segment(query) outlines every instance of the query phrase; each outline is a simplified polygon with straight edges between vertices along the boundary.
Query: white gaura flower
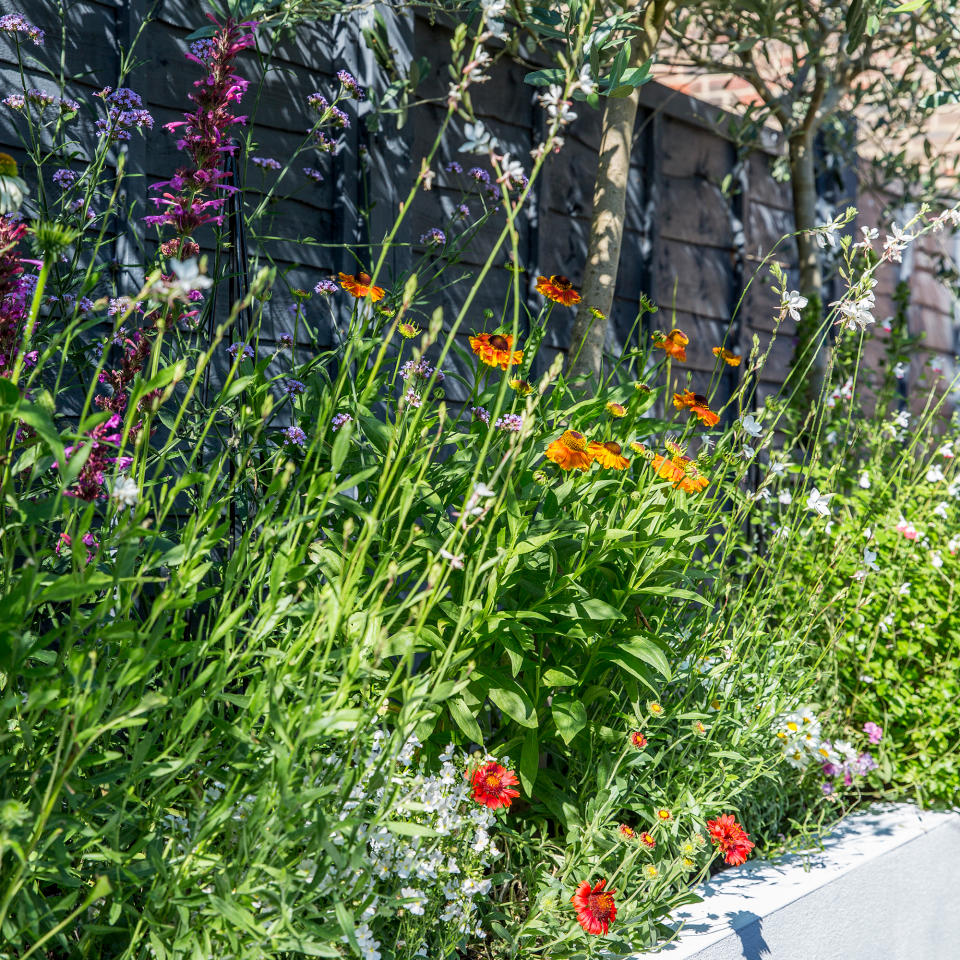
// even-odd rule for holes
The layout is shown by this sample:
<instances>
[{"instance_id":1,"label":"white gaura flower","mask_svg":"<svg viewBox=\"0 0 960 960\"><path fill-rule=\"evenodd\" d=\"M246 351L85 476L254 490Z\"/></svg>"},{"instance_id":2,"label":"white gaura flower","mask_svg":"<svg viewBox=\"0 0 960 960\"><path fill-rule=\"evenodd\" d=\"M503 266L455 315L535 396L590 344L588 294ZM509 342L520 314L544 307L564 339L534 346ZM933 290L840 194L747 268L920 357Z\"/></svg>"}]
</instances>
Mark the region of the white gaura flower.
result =
<instances>
[{"instance_id":1,"label":"white gaura flower","mask_svg":"<svg viewBox=\"0 0 960 960\"><path fill-rule=\"evenodd\" d=\"M942 568L944 563L941 553L939 551L933 550L929 555L932 566L937 569Z\"/></svg>"},{"instance_id":2,"label":"white gaura flower","mask_svg":"<svg viewBox=\"0 0 960 960\"><path fill-rule=\"evenodd\" d=\"M948 516L948 503L945 501L940 501L935 507L932 514L946 520Z\"/></svg>"},{"instance_id":3,"label":"white gaura flower","mask_svg":"<svg viewBox=\"0 0 960 960\"><path fill-rule=\"evenodd\" d=\"M496 146L496 141L491 132L487 130L482 120L475 123L465 123L465 133L466 139L459 149L459 152L480 154L487 153Z\"/></svg>"},{"instance_id":4,"label":"white gaura flower","mask_svg":"<svg viewBox=\"0 0 960 960\"><path fill-rule=\"evenodd\" d=\"M894 415L893 422L894 426L901 429L905 429L909 427L911 417L911 413L906 410L900 410Z\"/></svg>"},{"instance_id":5,"label":"white gaura flower","mask_svg":"<svg viewBox=\"0 0 960 960\"><path fill-rule=\"evenodd\" d=\"M870 489L871 483L868 471L862 469L858 482L859 487L863 489Z\"/></svg>"},{"instance_id":6,"label":"white gaura flower","mask_svg":"<svg viewBox=\"0 0 960 960\"><path fill-rule=\"evenodd\" d=\"M859 298L840 301L830 305L838 307L841 317L840 321L846 329L853 330L858 328L863 330L876 322L873 313L876 305L873 291L869 290Z\"/></svg>"},{"instance_id":7,"label":"white gaura flower","mask_svg":"<svg viewBox=\"0 0 960 960\"><path fill-rule=\"evenodd\" d=\"M863 532L864 539L868 542L872 539L873 535L872 527L867 527Z\"/></svg>"},{"instance_id":8,"label":"white gaura flower","mask_svg":"<svg viewBox=\"0 0 960 960\"><path fill-rule=\"evenodd\" d=\"M756 450L746 445L741 452L741 455L744 460L749 461L753 459L756 454Z\"/></svg>"},{"instance_id":9,"label":"white gaura flower","mask_svg":"<svg viewBox=\"0 0 960 960\"><path fill-rule=\"evenodd\" d=\"M783 505L790 505L793 499L790 490L783 490L778 496L778 502Z\"/></svg>"},{"instance_id":10,"label":"white gaura flower","mask_svg":"<svg viewBox=\"0 0 960 960\"><path fill-rule=\"evenodd\" d=\"M510 154L507 153L498 159L502 171L501 176L497 178L497 182L508 186L512 182L518 182L522 183L525 178L525 173L521 162L516 159L511 159Z\"/></svg>"},{"instance_id":11,"label":"white gaura flower","mask_svg":"<svg viewBox=\"0 0 960 960\"><path fill-rule=\"evenodd\" d=\"M464 559L463 555L455 555L443 548L439 552L439 556L448 562L449 566L453 569L461 570L464 569Z\"/></svg>"},{"instance_id":12,"label":"white gaura flower","mask_svg":"<svg viewBox=\"0 0 960 960\"><path fill-rule=\"evenodd\" d=\"M790 534L790 529L788 525L779 525L774 531L774 539L788 539Z\"/></svg>"},{"instance_id":13,"label":"white gaura flower","mask_svg":"<svg viewBox=\"0 0 960 960\"><path fill-rule=\"evenodd\" d=\"M828 246L836 248L838 241L837 235L839 228L839 224L835 221L815 227L815 239L822 250Z\"/></svg>"},{"instance_id":14,"label":"white gaura flower","mask_svg":"<svg viewBox=\"0 0 960 960\"><path fill-rule=\"evenodd\" d=\"M786 473L788 466L786 462L778 460L770 462L770 471L776 476L781 476Z\"/></svg>"},{"instance_id":15,"label":"white gaura flower","mask_svg":"<svg viewBox=\"0 0 960 960\"><path fill-rule=\"evenodd\" d=\"M569 123L576 119L577 114L571 110L572 103L564 99L562 86L555 84L551 84L546 92L537 97L540 104L546 111L549 117L561 125Z\"/></svg>"},{"instance_id":16,"label":"white gaura flower","mask_svg":"<svg viewBox=\"0 0 960 960\"><path fill-rule=\"evenodd\" d=\"M879 230L868 226L862 226L860 228L863 239L853 245L854 249L861 248L865 249L873 247L871 242L879 238Z\"/></svg>"},{"instance_id":17,"label":"white gaura flower","mask_svg":"<svg viewBox=\"0 0 960 960\"><path fill-rule=\"evenodd\" d=\"M925 478L928 483L937 483L942 481L945 479L945 475L940 466L935 464L928 469L926 473Z\"/></svg>"},{"instance_id":18,"label":"white gaura flower","mask_svg":"<svg viewBox=\"0 0 960 960\"><path fill-rule=\"evenodd\" d=\"M805 308L808 302L807 298L801 295L799 291L789 291L784 290L781 295L781 309L785 310L790 317L799 323L801 317L800 311Z\"/></svg>"},{"instance_id":19,"label":"white gaura flower","mask_svg":"<svg viewBox=\"0 0 960 960\"><path fill-rule=\"evenodd\" d=\"M946 459L953 459L955 455L953 449L953 441L948 441L942 445L938 452L940 456Z\"/></svg>"},{"instance_id":20,"label":"white gaura flower","mask_svg":"<svg viewBox=\"0 0 960 960\"><path fill-rule=\"evenodd\" d=\"M119 507L135 507L140 498L139 489L137 483L130 477L124 475L117 478L112 485L110 496L117 503Z\"/></svg>"},{"instance_id":21,"label":"white gaura flower","mask_svg":"<svg viewBox=\"0 0 960 960\"><path fill-rule=\"evenodd\" d=\"M907 371L907 366L902 362L898 362L894 367L893 372L896 379L901 380L905 378Z\"/></svg>"},{"instance_id":22,"label":"white gaura flower","mask_svg":"<svg viewBox=\"0 0 960 960\"><path fill-rule=\"evenodd\" d=\"M821 516L829 516L831 512L829 501L833 494L821 494L817 488L813 487L808 495L807 508Z\"/></svg>"},{"instance_id":23,"label":"white gaura flower","mask_svg":"<svg viewBox=\"0 0 960 960\"><path fill-rule=\"evenodd\" d=\"M863 564L869 569L875 571L880 569L876 561L877 557L877 553L867 548L864 548L863 553Z\"/></svg>"},{"instance_id":24,"label":"white gaura flower","mask_svg":"<svg viewBox=\"0 0 960 960\"><path fill-rule=\"evenodd\" d=\"M740 422L743 429L748 435L754 438L760 437L763 432L763 428L752 415L746 415Z\"/></svg>"},{"instance_id":25,"label":"white gaura flower","mask_svg":"<svg viewBox=\"0 0 960 960\"><path fill-rule=\"evenodd\" d=\"M908 244L915 239L915 235L904 232L896 223L892 223L890 228L891 233L887 234L883 247L885 255L889 255L889 259L898 262L902 262L902 253Z\"/></svg>"},{"instance_id":26,"label":"white gaura flower","mask_svg":"<svg viewBox=\"0 0 960 960\"><path fill-rule=\"evenodd\" d=\"M901 584L898 590L898 595L902 596L906 596L910 594L911 586L911 582L906 581L902 584Z\"/></svg>"},{"instance_id":27,"label":"white gaura flower","mask_svg":"<svg viewBox=\"0 0 960 960\"><path fill-rule=\"evenodd\" d=\"M591 75L590 66L588 62L581 69L576 85L586 97L596 92L597 86Z\"/></svg>"}]
</instances>

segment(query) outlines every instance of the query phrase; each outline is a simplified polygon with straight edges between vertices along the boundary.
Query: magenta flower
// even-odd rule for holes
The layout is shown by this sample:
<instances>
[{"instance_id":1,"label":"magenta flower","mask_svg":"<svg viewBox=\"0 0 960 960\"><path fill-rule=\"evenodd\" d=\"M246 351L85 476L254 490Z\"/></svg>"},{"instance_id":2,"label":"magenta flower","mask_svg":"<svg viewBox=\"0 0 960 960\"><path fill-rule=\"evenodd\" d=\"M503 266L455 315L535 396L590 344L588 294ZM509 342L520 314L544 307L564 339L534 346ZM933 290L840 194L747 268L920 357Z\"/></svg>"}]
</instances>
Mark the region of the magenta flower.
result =
<instances>
[{"instance_id":1,"label":"magenta flower","mask_svg":"<svg viewBox=\"0 0 960 960\"><path fill-rule=\"evenodd\" d=\"M69 446L64 450L67 463L75 452L89 447L90 452L75 483L64 491L64 495L90 501L104 497L103 488L106 471L111 468L123 470L130 466L132 458L128 456L118 456L116 451L122 440L122 417L115 413L108 420L93 428L79 444ZM136 426L130 433L130 440L135 439Z\"/></svg>"},{"instance_id":2,"label":"magenta flower","mask_svg":"<svg viewBox=\"0 0 960 960\"><path fill-rule=\"evenodd\" d=\"M883 734L882 727L872 721L869 721L864 724L863 729L864 733L866 733L870 744L876 745L882 740Z\"/></svg>"}]
</instances>

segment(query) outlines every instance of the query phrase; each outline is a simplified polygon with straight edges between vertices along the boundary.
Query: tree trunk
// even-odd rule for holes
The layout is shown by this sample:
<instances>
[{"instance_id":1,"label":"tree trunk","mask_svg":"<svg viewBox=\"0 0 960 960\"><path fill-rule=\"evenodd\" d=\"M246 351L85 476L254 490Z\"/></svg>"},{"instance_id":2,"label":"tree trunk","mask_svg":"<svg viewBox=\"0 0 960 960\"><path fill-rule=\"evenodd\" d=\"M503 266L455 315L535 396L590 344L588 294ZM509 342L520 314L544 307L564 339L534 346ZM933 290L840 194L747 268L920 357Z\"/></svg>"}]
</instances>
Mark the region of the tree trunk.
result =
<instances>
[{"instance_id":1,"label":"tree trunk","mask_svg":"<svg viewBox=\"0 0 960 960\"><path fill-rule=\"evenodd\" d=\"M576 358L570 370L570 376L599 372L605 339L612 307L620 257L634 128L640 95L637 87L628 97L607 98L603 117L588 248L582 283L582 298L572 329L569 358ZM676 5L677 0L633 0L633 9L641 15L640 29L632 41L630 67L637 67L646 62L656 49L668 15ZM603 318L595 318L590 308L601 311Z\"/></svg>"},{"instance_id":2,"label":"tree trunk","mask_svg":"<svg viewBox=\"0 0 960 960\"><path fill-rule=\"evenodd\" d=\"M813 143L812 133L804 131L789 140L788 146L795 228L802 233L797 236L800 276L800 292L811 301L822 302L822 275L820 263L819 247L814 236L810 231L817 225L816 205L818 196L815 175Z\"/></svg>"}]
</instances>

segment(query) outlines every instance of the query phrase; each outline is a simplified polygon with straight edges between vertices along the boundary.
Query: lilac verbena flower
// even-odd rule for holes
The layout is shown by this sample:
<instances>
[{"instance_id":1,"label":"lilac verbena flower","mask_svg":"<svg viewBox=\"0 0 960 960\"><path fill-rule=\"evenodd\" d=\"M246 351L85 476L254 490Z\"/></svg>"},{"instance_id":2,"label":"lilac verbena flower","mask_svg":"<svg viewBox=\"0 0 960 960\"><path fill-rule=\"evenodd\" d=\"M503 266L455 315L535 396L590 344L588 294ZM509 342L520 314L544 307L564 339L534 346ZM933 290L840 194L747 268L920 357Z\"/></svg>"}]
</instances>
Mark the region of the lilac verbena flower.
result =
<instances>
[{"instance_id":1,"label":"lilac verbena flower","mask_svg":"<svg viewBox=\"0 0 960 960\"><path fill-rule=\"evenodd\" d=\"M426 359L422 358L418 360L409 360L404 363L400 370L400 375L402 379L406 380L412 377L417 377L427 380L436 372L436 382L442 382L445 378L445 374L440 370L435 371L433 366Z\"/></svg>"},{"instance_id":2,"label":"lilac verbena flower","mask_svg":"<svg viewBox=\"0 0 960 960\"><path fill-rule=\"evenodd\" d=\"M62 113L67 113L71 112L75 113L80 110L80 103L72 98L62 97L58 99L58 107Z\"/></svg>"},{"instance_id":3,"label":"lilac verbena flower","mask_svg":"<svg viewBox=\"0 0 960 960\"><path fill-rule=\"evenodd\" d=\"M471 211L469 205L465 203L462 203L457 206L455 213L456 217L465 219L471 217Z\"/></svg>"},{"instance_id":4,"label":"lilac verbena flower","mask_svg":"<svg viewBox=\"0 0 960 960\"><path fill-rule=\"evenodd\" d=\"M353 417L347 413L338 413L331 419L331 429L336 432L347 423L352 421Z\"/></svg>"},{"instance_id":5,"label":"lilac verbena flower","mask_svg":"<svg viewBox=\"0 0 960 960\"><path fill-rule=\"evenodd\" d=\"M55 102L58 98L54 95L37 88L33 88L27 91L26 97L28 102L37 107L42 111Z\"/></svg>"},{"instance_id":6,"label":"lilac verbena flower","mask_svg":"<svg viewBox=\"0 0 960 960\"><path fill-rule=\"evenodd\" d=\"M303 394L306 388L304 383L296 379L288 378L283 381L283 389L290 398Z\"/></svg>"},{"instance_id":7,"label":"lilac verbena flower","mask_svg":"<svg viewBox=\"0 0 960 960\"><path fill-rule=\"evenodd\" d=\"M861 775L865 775L871 771L877 769L878 765L869 751L865 751L858 755L856 762L856 772Z\"/></svg>"},{"instance_id":8,"label":"lilac verbena flower","mask_svg":"<svg viewBox=\"0 0 960 960\"><path fill-rule=\"evenodd\" d=\"M306 446L307 436L303 430L297 426L290 426L283 431L284 440L284 444L296 444L302 447Z\"/></svg>"},{"instance_id":9,"label":"lilac verbena flower","mask_svg":"<svg viewBox=\"0 0 960 960\"><path fill-rule=\"evenodd\" d=\"M314 286L314 292L320 295L329 295L335 293L339 289L335 281L331 278L323 278Z\"/></svg>"},{"instance_id":10,"label":"lilac verbena flower","mask_svg":"<svg viewBox=\"0 0 960 960\"><path fill-rule=\"evenodd\" d=\"M317 113L322 114L329 109L329 103L325 97L317 91L307 96L307 104L317 112Z\"/></svg>"},{"instance_id":11,"label":"lilac verbena flower","mask_svg":"<svg viewBox=\"0 0 960 960\"><path fill-rule=\"evenodd\" d=\"M415 391L413 387L411 387L404 394L403 399L406 403L408 405L414 408L419 408L422 403L422 398L420 394Z\"/></svg>"},{"instance_id":12,"label":"lilac verbena flower","mask_svg":"<svg viewBox=\"0 0 960 960\"><path fill-rule=\"evenodd\" d=\"M429 230L420 237L420 244L436 245L440 246L446 244L446 237L444 233L441 229L434 227Z\"/></svg>"},{"instance_id":13,"label":"lilac verbena flower","mask_svg":"<svg viewBox=\"0 0 960 960\"><path fill-rule=\"evenodd\" d=\"M44 31L30 23L21 14L7 14L0 17L0 30L11 35L24 34L36 45L42 45L44 41Z\"/></svg>"},{"instance_id":14,"label":"lilac verbena flower","mask_svg":"<svg viewBox=\"0 0 960 960\"><path fill-rule=\"evenodd\" d=\"M317 147L321 152L334 154L337 150L339 145L339 141L333 140L320 131L315 134L315 143Z\"/></svg>"},{"instance_id":15,"label":"lilac verbena flower","mask_svg":"<svg viewBox=\"0 0 960 960\"><path fill-rule=\"evenodd\" d=\"M463 170L462 165L456 161L449 161L445 166L445 170L450 173L462 174Z\"/></svg>"},{"instance_id":16,"label":"lilac verbena flower","mask_svg":"<svg viewBox=\"0 0 960 960\"><path fill-rule=\"evenodd\" d=\"M337 72L337 77L343 87L354 97L358 100L364 100L364 91L355 78L347 70L341 70Z\"/></svg>"},{"instance_id":17,"label":"lilac verbena flower","mask_svg":"<svg viewBox=\"0 0 960 960\"><path fill-rule=\"evenodd\" d=\"M348 115L343 111L336 107L330 107L331 120L334 125L343 129L346 129L350 127L350 120Z\"/></svg>"},{"instance_id":18,"label":"lilac verbena flower","mask_svg":"<svg viewBox=\"0 0 960 960\"><path fill-rule=\"evenodd\" d=\"M318 170L312 167L307 166L303 168L303 173L312 180L317 183L321 183L325 180L323 174Z\"/></svg>"},{"instance_id":19,"label":"lilac verbena flower","mask_svg":"<svg viewBox=\"0 0 960 960\"><path fill-rule=\"evenodd\" d=\"M868 738L870 744L875 745L879 743L882 739L883 735L882 727L872 721L868 721L863 726L863 732L867 734Z\"/></svg>"},{"instance_id":20,"label":"lilac verbena flower","mask_svg":"<svg viewBox=\"0 0 960 960\"><path fill-rule=\"evenodd\" d=\"M282 164L274 158L266 157L255 157L251 157L251 162L255 165L263 169L276 171L282 169Z\"/></svg>"},{"instance_id":21,"label":"lilac verbena flower","mask_svg":"<svg viewBox=\"0 0 960 960\"><path fill-rule=\"evenodd\" d=\"M214 52L215 44L214 40L210 38L205 38L194 41L189 45L189 49L194 58L204 64L211 58Z\"/></svg>"},{"instance_id":22,"label":"lilac verbena flower","mask_svg":"<svg viewBox=\"0 0 960 960\"><path fill-rule=\"evenodd\" d=\"M489 173L481 168L475 167L468 170L468 175L477 182L488 185L490 184L491 180Z\"/></svg>"},{"instance_id":23,"label":"lilac verbena flower","mask_svg":"<svg viewBox=\"0 0 960 960\"><path fill-rule=\"evenodd\" d=\"M10 94L1 101L4 105L14 109L21 110L25 108L26 104L26 98L21 94Z\"/></svg>"},{"instance_id":24,"label":"lilac verbena flower","mask_svg":"<svg viewBox=\"0 0 960 960\"><path fill-rule=\"evenodd\" d=\"M473 419L482 421L485 425L489 425L490 421L490 415L489 411L482 407L476 406L471 408L471 412Z\"/></svg>"},{"instance_id":25,"label":"lilac verbena flower","mask_svg":"<svg viewBox=\"0 0 960 960\"><path fill-rule=\"evenodd\" d=\"M127 87L114 90L108 86L96 95L103 100L107 110L107 117L97 121L96 128L101 136L106 136L112 141L127 141L131 139L131 129L152 129L154 122L152 115L142 107L142 101L139 95Z\"/></svg>"},{"instance_id":26,"label":"lilac verbena flower","mask_svg":"<svg viewBox=\"0 0 960 960\"><path fill-rule=\"evenodd\" d=\"M52 178L53 182L59 186L63 190L69 190L76 182L80 176L80 172L64 168L60 168L54 172Z\"/></svg>"},{"instance_id":27,"label":"lilac verbena flower","mask_svg":"<svg viewBox=\"0 0 960 960\"><path fill-rule=\"evenodd\" d=\"M142 312L142 305L138 302L134 302L129 296L121 296L116 298L111 298L108 303L108 315L115 316L132 312Z\"/></svg>"},{"instance_id":28,"label":"lilac verbena flower","mask_svg":"<svg viewBox=\"0 0 960 960\"><path fill-rule=\"evenodd\" d=\"M235 342L228 347L227 351L232 359L236 359L241 349L244 356L240 359L254 359L254 353L253 349L250 345L246 345L241 342Z\"/></svg>"},{"instance_id":29,"label":"lilac verbena flower","mask_svg":"<svg viewBox=\"0 0 960 960\"><path fill-rule=\"evenodd\" d=\"M278 343L280 349L292 349L294 343L292 335L288 333L284 333L279 336Z\"/></svg>"},{"instance_id":30,"label":"lilac verbena flower","mask_svg":"<svg viewBox=\"0 0 960 960\"><path fill-rule=\"evenodd\" d=\"M523 422L522 415L509 413L500 417L494 424L495 428L511 432L518 432L522 428Z\"/></svg>"}]
</instances>

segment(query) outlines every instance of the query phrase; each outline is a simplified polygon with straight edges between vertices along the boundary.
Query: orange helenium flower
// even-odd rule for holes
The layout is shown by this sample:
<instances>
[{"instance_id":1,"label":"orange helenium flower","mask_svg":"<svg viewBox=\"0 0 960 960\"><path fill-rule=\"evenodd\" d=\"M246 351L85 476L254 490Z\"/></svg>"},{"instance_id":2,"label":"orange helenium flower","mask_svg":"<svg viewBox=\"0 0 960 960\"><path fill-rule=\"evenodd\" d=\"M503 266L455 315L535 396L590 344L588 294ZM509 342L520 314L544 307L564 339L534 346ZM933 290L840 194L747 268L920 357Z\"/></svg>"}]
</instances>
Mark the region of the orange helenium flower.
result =
<instances>
[{"instance_id":1,"label":"orange helenium flower","mask_svg":"<svg viewBox=\"0 0 960 960\"><path fill-rule=\"evenodd\" d=\"M723 359L728 365L735 367L740 365L742 357L733 353L725 348L719 346L712 348L713 354L719 358Z\"/></svg>"},{"instance_id":2,"label":"orange helenium flower","mask_svg":"<svg viewBox=\"0 0 960 960\"><path fill-rule=\"evenodd\" d=\"M545 451L546 457L554 462L564 470L578 469L582 471L588 470L593 460L593 455L588 450L587 440L583 434L572 430L568 430L550 444Z\"/></svg>"},{"instance_id":3,"label":"orange helenium flower","mask_svg":"<svg viewBox=\"0 0 960 960\"><path fill-rule=\"evenodd\" d=\"M517 378L509 380L509 386L522 396L526 396L533 392L533 386L526 380Z\"/></svg>"},{"instance_id":4,"label":"orange helenium flower","mask_svg":"<svg viewBox=\"0 0 960 960\"><path fill-rule=\"evenodd\" d=\"M358 299L368 297L375 303L384 297L384 289L372 284L372 279L370 275L364 272L360 272L354 275L350 275L339 271L339 279L342 288Z\"/></svg>"},{"instance_id":5,"label":"orange helenium flower","mask_svg":"<svg viewBox=\"0 0 960 960\"><path fill-rule=\"evenodd\" d=\"M519 791L512 789L519 782L515 774L497 763L492 761L482 765L475 770L471 779L473 790L473 800L491 809L509 808L513 799L519 796Z\"/></svg>"},{"instance_id":6,"label":"orange helenium flower","mask_svg":"<svg viewBox=\"0 0 960 960\"><path fill-rule=\"evenodd\" d=\"M675 328L665 335L660 330L653 334L655 347L662 349L672 358L682 362L686 361L685 347L689 342L689 338L680 330Z\"/></svg>"},{"instance_id":7,"label":"orange helenium flower","mask_svg":"<svg viewBox=\"0 0 960 960\"><path fill-rule=\"evenodd\" d=\"M620 444L614 441L607 441L602 443L592 442L588 445L587 450L602 467L620 470L625 469L629 464L629 460L623 456Z\"/></svg>"},{"instance_id":8,"label":"orange helenium flower","mask_svg":"<svg viewBox=\"0 0 960 960\"><path fill-rule=\"evenodd\" d=\"M726 863L733 865L739 865L745 862L755 844L750 840L748 835L732 814L723 814L718 819L707 821L707 827L713 842L720 852L724 854Z\"/></svg>"},{"instance_id":9,"label":"orange helenium flower","mask_svg":"<svg viewBox=\"0 0 960 960\"><path fill-rule=\"evenodd\" d=\"M416 337L420 332L420 330L415 323L407 321L401 321L398 325L398 330L402 337L409 339Z\"/></svg>"},{"instance_id":10,"label":"orange helenium flower","mask_svg":"<svg viewBox=\"0 0 960 960\"><path fill-rule=\"evenodd\" d=\"M657 475L672 482L674 486L687 493L695 493L705 489L709 482L707 478L699 473L695 465L691 459L683 455L682 448L672 444L667 444L671 449L671 455L669 459L660 455L654 455L651 464Z\"/></svg>"},{"instance_id":11,"label":"orange helenium flower","mask_svg":"<svg viewBox=\"0 0 960 960\"><path fill-rule=\"evenodd\" d=\"M571 900L576 909L578 922L587 933L597 935L606 933L616 917L615 890L605 890L607 879L601 879L592 889L588 881L582 882Z\"/></svg>"},{"instance_id":12,"label":"orange helenium flower","mask_svg":"<svg viewBox=\"0 0 960 960\"><path fill-rule=\"evenodd\" d=\"M470 344L473 351L484 364L491 366L499 366L505 371L510 364L519 364L522 360L522 351L512 350L513 340L512 335L483 333L470 337Z\"/></svg>"},{"instance_id":13,"label":"orange helenium flower","mask_svg":"<svg viewBox=\"0 0 960 960\"><path fill-rule=\"evenodd\" d=\"M617 418L621 418L625 416L626 412L626 408L621 404L614 402L609 402L605 405L606 409L611 416Z\"/></svg>"},{"instance_id":14,"label":"orange helenium flower","mask_svg":"<svg viewBox=\"0 0 960 960\"><path fill-rule=\"evenodd\" d=\"M575 291L571 282L568 278L562 275L553 275L548 278L544 276L539 276L536 285L537 291L547 298L562 305L571 306L580 302L581 298L580 294Z\"/></svg>"},{"instance_id":15,"label":"orange helenium flower","mask_svg":"<svg viewBox=\"0 0 960 960\"><path fill-rule=\"evenodd\" d=\"M712 427L719 423L719 416L709 408L709 403L706 397L685 389L682 394L674 394L673 401L676 409L689 409L704 425Z\"/></svg>"}]
</instances>

